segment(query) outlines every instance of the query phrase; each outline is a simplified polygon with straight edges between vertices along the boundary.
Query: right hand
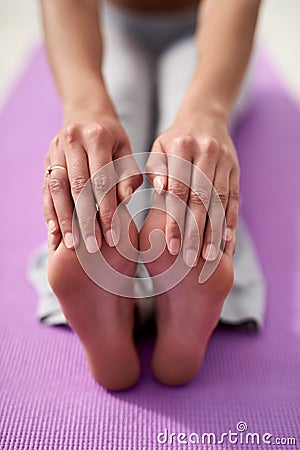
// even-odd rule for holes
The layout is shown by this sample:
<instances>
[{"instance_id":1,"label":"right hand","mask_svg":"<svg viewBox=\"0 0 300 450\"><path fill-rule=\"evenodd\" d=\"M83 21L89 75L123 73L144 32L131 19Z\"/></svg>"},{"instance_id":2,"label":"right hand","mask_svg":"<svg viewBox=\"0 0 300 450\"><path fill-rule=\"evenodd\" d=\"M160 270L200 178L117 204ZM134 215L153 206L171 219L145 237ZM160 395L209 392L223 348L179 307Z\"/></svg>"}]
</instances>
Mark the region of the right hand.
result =
<instances>
[{"instance_id":1,"label":"right hand","mask_svg":"<svg viewBox=\"0 0 300 450\"><path fill-rule=\"evenodd\" d=\"M68 121L59 133L52 141L45 160L45 168L56 165L63 166L67 170L54 169L49 176L44 176L43 195L44 218L51 238L52 246L55 240L57 246L62 238L67 248L75 248L79 242L79 234L75 226L72 231L72 224L74 205L87 181L91 177L91 189L87 191L85 201L80 203L80 207L76 210L78 222L82 238L89 253L94 253L101 247L103 238L109 246L113 247L118 242L120 235L120 223L114 219L112 228L112 219L119 201L127 200L142 182L142 176L132 155L128 138L117 118L103 115L99 117L94 117L90 120ZM97 174L96 172L107 164L123 156L129 156L121 166L121 173L115 174L112 164ZM114 181L116 175L120 181L116 185ZM97 202L99 210L97 217L95 201ZM113 186L104 196L109 186Z\"/></svg>"}]
</instances>

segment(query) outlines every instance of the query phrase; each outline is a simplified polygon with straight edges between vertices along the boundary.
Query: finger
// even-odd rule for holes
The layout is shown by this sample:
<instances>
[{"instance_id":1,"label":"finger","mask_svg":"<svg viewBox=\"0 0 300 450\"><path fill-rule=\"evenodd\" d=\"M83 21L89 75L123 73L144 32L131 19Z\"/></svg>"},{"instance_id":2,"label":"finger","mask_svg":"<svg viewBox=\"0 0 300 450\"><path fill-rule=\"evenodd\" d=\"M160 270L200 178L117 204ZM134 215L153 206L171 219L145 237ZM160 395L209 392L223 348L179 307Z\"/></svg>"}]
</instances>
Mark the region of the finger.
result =
<instances>
[{"instance_id":1,"label":"finger","mask_svg":"<svg viewBox=\"0 0 300 450\"><path fill-rule=\"evenodd\" d=\"M186 265L190 267L196 266L200 257L208 209L210 202L212 186L212 181L214 174L214 167L203 158L203 160L198 160L197 164L193 164L193 169L191 185L189 196L185 227L183 251L183 258Z\"/></svg>"},{"instance_id":2,"label":"finger","mask_svg":"<svg viewBox=\"0 0 300 450\"><path fill-rule=\"evenodd\" d=\"M210 203L214 176L218 157L219 145L216 140L210 139L203 143L196 153L193 163L193 171L191 188L189 198L189 213L187 216L185 231L183 255L185 263L189 266L196 265L203 249L203 244L208 212Z\"/></svg>"},{"instance_id":3,"label":"finger","mask_svg":"<svg viewBox=\"0 0 300 450\"><path fill-rule=\"evenodd\" d=\"M48 250L50 253L56 250L61 241L62 236L61 235L60 233L56 234L54 234L48 231L47 240L48 246Z\"/></svg>"},{"instance_id":4,"label":"finger","mask_svg":"<svg viewBox=\"0 0 300 450\"><path fill-rule=\"evenodd\" d=\"M229 196L228 203L226 211L226 221L225 238L228 242L232 239L236 231L238 223L239 198L239 169L233 169L230 175L229 184Z\"/></svg>"},{"instance_id":5,"label":"finger","mask_svg":"<svg viewBox=\"0 0 300 450\"><path fill-rule=\"evenodd\" d=\"M49 187L60 230L67 248L74 248L79 242L78 236L72 232L72 226L73 204L71 196L67 170L57 169L53 169L49 175ZM58 165L66 168L66 163L65 158L61 150L59 150L59 141L57 137L56 139L52 141L50 149L50 165L53 166Z\"/></svg>"},{"instance_id":6,"label":"finger","mask_svg":"<svg viewBox=\"0 0 300 450\"><path fill-rule=\"evenodd\" d=\"M116 172L118 179L117 192L119 200L128 203L133 192L141 185L143 181L143 177L136 162L129 146L130 145L125 145L118 153L118 157L114 161L115 172Z\"/></svg>"},{"instance_id":7,"label":"finger","mask_svg":"<svg viewBox=\"0 0 300 450\"><path fill-rule=\"evenodd\" d=\"M167 175L168 171L167 166L167 159L165 153L159 140L155 140L145 167L145 171L149 179L157 193L160 194L167 189L168 179Z\"/></svg>"},{"instance_id":8,"label":"finger","mask_svg":"<svg viewBox=\"0 0 300 450\"><path fill-rule=\"evenodd\" d=\"M45 175L44 177L42 190L43 198L43 212L45 223L50 233L55 234L60 233L58 221L49 188L49 177ZM50 157L48 154L45 160L45 172L50 163Z\"/></svg>"},{"instance_id":9,"label":"finger","mask_svg":"<svg viewBox=\"0 0 300 450\"><path fill-rule=\"evenodd\" d=\"M231 258L235 254L236 248L236 236L234 233L231 240L226 242L225 245L224 253L230 256Z\"/></svg>"},{"instance_id":10,"label":"finger","mask_svg":"<svg viewBox=\"0 0 300 450\"><path fill-rule=\"evenodd\" d=\"M102 231L108 245L112 247L116 245L120 238L120 223L118 217L115 213L117 206L117 197L116 190L117 178L112 160L112 153L114 144L111 133L107 132L105 128L95 125L86 130L86 150L88 154L88 162L93 191L98 205Z\"/></svg>"},{"instance_id":11,"label":"finger","mask_svg":"<svg viewBox=\"0 0 300 450\"><path fill-rule=\"evenodd\" d=\"M196 142L192 139L176 138L167 150L168 168L168 189L166 199L166 240L169 251L171 255L178 255L184 235L184 228L187 203L189 195L189 190L192 172L191 156L195 150Z\"/></svg>"},{"instance_id":12,"label":"finger","mask_svg":"<svg viewBox=\"0 0 300 450\"><path fill-rule=\"evenodd\" d=\"M64 134L62 142L64 146L69 179L71 192L77 214L78 222L80 231L88 253L95 253L101 248L102 240L101 232L99 224L96 218L96 206L93 191L89 180L90 176L86 153L80 142L79 130L71 127L69 127Z\"/></svg>"},{"instance_id":13,"label":"finger","mask_svg":"<svg viewBox=\"0 0 300 450\"><path fill-rule=\"evenodd\" d=\"M43 211L45 223L50 233L55 234L60 233L60 231L58 221L52 200L47 181L45 181L43 187Z\"/></svg>"},{"instance_id":14,"label":"finger","mask_svg":"<svg viewBox=\"0 0 300 450\"><path fill-rule=\"evenodd\" d=\"M225 212L228 204L229 188L229 177L231 169L231 165L227 162L221 159L217 165L214 178L214 187L212 191L211 199L209 209L209 221L205 230L203 255L206 260L215 260L217 256L222 243L225 220Z\"/></svg>"},{"instance_id":15,"label":"finger","mask_svg":"<svg viewBox=\"0 0 300 450\"><path fill-rule=\"evenodd\" d=\"M209 261L214 261L217 257L221 248L222 239L224 232L223 232L225 217L225 212L221 201L215 189L212 189L211 200L209 208L207 221L205 229L204 237L202 254L203 258Z\"/></svg>"}]
</instances>

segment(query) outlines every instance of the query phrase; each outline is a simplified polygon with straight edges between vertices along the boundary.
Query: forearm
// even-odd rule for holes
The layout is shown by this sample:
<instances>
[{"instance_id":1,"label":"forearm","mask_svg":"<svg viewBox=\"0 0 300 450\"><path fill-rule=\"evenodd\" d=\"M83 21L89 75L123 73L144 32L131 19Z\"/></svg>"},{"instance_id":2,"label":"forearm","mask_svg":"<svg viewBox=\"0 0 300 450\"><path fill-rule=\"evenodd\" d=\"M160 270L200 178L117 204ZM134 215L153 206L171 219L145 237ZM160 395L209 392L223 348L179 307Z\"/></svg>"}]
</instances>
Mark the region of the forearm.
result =
<instances>
[{"instance_id":1,"label":"forearm","mask_svg":"<svg viewBox=\"0 0 300 450\"><path fill-rule=\"evenodd\" d=\"M206 0L199 10L198 19L198 29L196 34L198 63L194 75L179 112L184 111L194 112L205 111L219 115L227 120L241 83L248 63L252 48L260 2L259 0Z\"/></svg>"},{"instance_id":2,"label":"forearm","mask_svg":"<svg viewBox=\"0 0 300 450\"><path fill-rule=\"evenodd\" d=\"M112 107L105 88L101 72L102 56L102 41L99 26L99 0L41 0L45 39L46 46L51 67L62 102L65 113L78 108L93 110L101 109L106 110Z\"/></svg>"}]
</instances>

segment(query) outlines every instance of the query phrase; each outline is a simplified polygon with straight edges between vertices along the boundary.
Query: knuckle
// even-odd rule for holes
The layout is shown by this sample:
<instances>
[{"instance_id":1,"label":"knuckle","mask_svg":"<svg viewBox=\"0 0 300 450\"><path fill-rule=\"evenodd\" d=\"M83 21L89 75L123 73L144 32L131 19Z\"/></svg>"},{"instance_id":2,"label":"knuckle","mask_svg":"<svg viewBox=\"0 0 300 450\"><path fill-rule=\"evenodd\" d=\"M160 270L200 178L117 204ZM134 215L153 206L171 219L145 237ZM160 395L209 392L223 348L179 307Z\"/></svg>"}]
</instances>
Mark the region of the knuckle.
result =
<instances>
[{"instance_id":1,"label":"knuckle","mask_svg":"<svg viewBox=\"0 0 300 450\"><path fill-rule=\"evenodd\" d=\"M230 200L232 200L238 203L239 203L240 197L239 188L237 187L231 187L229 195L230 195Z\"/></svg>"},{"instance_id":2,"label":"knuckle","mask_svg":"<svg viewBox=\"0 0 300 450\"><path fill-rule=\"evenodd\" d=\"M54 194L62 192L66 192L68 189L68 183L66 179L64 178L59 178L55 176L52 176L50 179L49 183L49 187L52 194Z\"/></svg>"},{"instance_id":3,"label":"knuckle","mask_svg":"<svg viewBox=\"0 0 300 450\"><path fill-rule=\"evenodd\" d=\"M113 216L113 212L111 209L105 208L100 210L101 223L105 226L109 226L111 224Z\"/></svg>"},{"instance_id":4,"label":"knuckle","mask_svg":"<svg viewBox=\"0 0 300 450\"><path fill-rule=\"evenodd\" d=\"M72 179L71 182L71 189L74 194L78 194L81 192L85 185L86 181L84 176L79 175Z\"/></svg>"},{"instance_id":5,"label":"knuckle","mask_svg":"<svg viewBox=\"0 0 300 450\"><path fill-rule=\"evenodd\" d=\"M98 173L93 176L92 180L92 184L95 191L102 192L106 192L110 190L114 185L114 181L110 175L103 173Z\"/></svg>"},{"instance_id":6,"label":"knuckle","mask_svg":"<svg viewBox=\"0 0 300 450\"><path fill-rule=\"evenodd\" d=\"M228 193L226 196L226 192L222 190L218 191L215 189L213 189L212 192L210 202L210 204L214 211L217 212L219 211L219 208L224 208L224 205L226 205L228 201Z\"/></svg>"},{"instance_id":7,"label":"knuckle","mask_svg":"<svg viewBox=\"0 0 300 450\"><path fill-rule=\"evenodd\" d=\"M169 187L168 191L172 194L181 199L184 199L187 195L188 191L188 187L183 184L184 183L177 182L173 182Z\"/></svg>"},{"instance_id":8,"label":"knuckle","mask_svg":"<svg viewBox=\"0 0 300 450\"><path fill-rule=\"evenodd\" d=\"M87 217L80 218L80 226L81 230L83 233L84 234L88 233L94 230L95 222L94 218L92 217Z\"/></svg>"},{"instance_id":9,"label":"knuckle","mask_svg":"<svg viewBox=\"0 0 300 450\"><path fill-rule=\"evenodd\" d=\"M63 230L68 228L70 224L71 220L71 218L67 216L63 215L64 216L59 217L59 220L60 228Z\"/></svg>"},{"instance_id":10,"label":"knuckle","mask_svg":"<svg viewBox=\"0 0 300 450\"><path fill-rule=\"evenodd\" d=\"M220 149L219 143L215 138L209 137L202 143L201 149L202 153L209 157L218 154Z\"/></svg>"},{"instance_id":11,"label":"knuckle","mask_svg":"<svg viewBox=\"0 0 300 450\"><path fill-rule=\"evenodd\" d=\"M182 135L175 138L173 142L173 147L175 151L185 150L190 149L190 148L195 146L196 142L195 138L192 135L188 134L184 134L186 135Z\"/></svg>"},{"instance_id":12,"label":"knuckle","mask_svg":"<svg viewBox=\"0 0 300 450\"><path fill-rule=\"evenodd\" d=\"M64 132L64 136L66 139L69 144L70 142L70 144L75 142L77 138L79 129L79 125L77 124L71 124L66 128Z\"/></svg>"},{"instance_id":13,"label":"knuckle","mask_svg":"<svg viewBox=\"0 0 300 450\"><path fill-rule=\"evenodd\" d=\"M217 195L213 196L213 199L216 201L220 200L223 203L221 204L226 204L228 200L228 192L225 188L221 187L220 188L216 188L216 191Z\"/></svg>"},{"instance_id":14,"label":"knuckle","mask_svg":"<svg viewBox=\"0 0 300 450\"><path fill-rule=\"evenodd\" d=\"M51 146L57 146L59 142L59 135L55 135L57 136L54 136L50 143Z\"/></svg>"},{"instance_id":15,"label":"knuckle","mask_svg":"<svg viewBox=\"0 0 300 450\"><path fill-rule=\"evenodd\" d=\"M199 187L200 188L196 188L190 191L190 199L193 204L198 205L205 205L203 206L207 209L209 205L211 196L211 193L207 190L203 188Z\"/></svg>"},{"instance_id":16,"label":"knuckle","mask_svg":"<svg viewBox=\"0 0 300 450\"><path fill-rule=\"evenodd\" d=\"M222 155L222 159L225 161L231 161L233 160L233 156L232 151L228 145L227 144L223 144L220 146L220 150Z\"/></svg>"},{"instance_id":17,"label":"knuckle","mask_svg":"<svg viewBox=\"0 0 300 450\"><path fill-rule=\"evenodd\" d=\"M91 123L86 129L86 134L88 138L92 141L96 143L100 143L102 142L109 137L109 133L107 129L103 126L99 124L95 123Z\"/></svg>"}]
</instances>

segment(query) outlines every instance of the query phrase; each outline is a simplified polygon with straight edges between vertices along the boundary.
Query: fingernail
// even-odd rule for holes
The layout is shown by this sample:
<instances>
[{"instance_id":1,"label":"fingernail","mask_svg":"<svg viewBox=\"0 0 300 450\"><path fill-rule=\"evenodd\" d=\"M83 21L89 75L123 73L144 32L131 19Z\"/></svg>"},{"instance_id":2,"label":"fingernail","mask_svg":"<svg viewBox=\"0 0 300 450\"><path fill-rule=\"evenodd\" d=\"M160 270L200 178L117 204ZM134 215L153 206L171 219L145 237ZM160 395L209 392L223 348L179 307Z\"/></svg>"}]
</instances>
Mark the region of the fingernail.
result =
<instances>
[{"instance_id":1,"label":"fingernail","mask_svg":"<svg viewBox=\"0 0 300 450\"><path fill-rule=\"evenodd\" d=\"M225 233L225 239L226 241L230 241L231 240L233 236L233 232L231 228L227 227L226 226Z\"/></svg>"},{"instance_id":2,"label":"fingernail","mask_svg":"<svg viewBox=\"0 0 300 450\"><path fill-rule=\"evenodd\" d=\"M86 239L85 243L87 251L90 253L95 253L97 252L99 248L95 237L93 236L88 236Z\"/></svg>"},{"instance_id":3,"label":"fingernail","mask_svg":"<svg viewBox=\"0 0 300 450\"><path fill-rule=\"evenodd\" d=\"M216 247L212 244L208 244L210 245L207 245L205 253L205 259L209 261L211 261L215 260L217 256L217 252Z\"/></svg>"},{"instance_id":4,"label":"fingernail","mask_svg":"<svg viewBox=\"0 0 300 450\"><path fill-rule=\"evenodd\" d=\"M124 204L126 204L130 201L132 193L133 193L133 188L130 186L128 186L125 190L124 195L125 199L124 197Z\"/></svg>"},{"instance_id":5,"label":"fingernail","mask_svg":"<svg viewBox=\"0 0 300 450\"><path fill-rule=\"evenodd\" d=\"M176 255L179 253L180 249L180 239L174 238L170 240L169 245L169 250L170 254L175 256Z\"/></svg>"},{"instance_id":6,"label":"fingernail","mask_svg":"<svg viewBox=\"0 0 300 450\"><path fill-rule=\"evenodd\" d=\"M66 247L70 249L74 247L74 241L73 236L71 232L67 232L64 237L64 240Z\"/></svg>"},{"instance_id":7,"label":"fingernail","mask_svg":"<svg viewBox=\"0 0 300 450\"><path fill-rule=\"evenodd\" d=\"M107 231L105 235L107 243L110 247L114 247L118 242L118 240L116 232L112 229L111 229Z\"/></svg>"},{"instance_id":8,"label":"fingernail","mask_svg":"<svg viewBox=\"0 0 300 450\"><path fill-rule=\"evenodd\" d=\"M197 253L195 250L191 249L187 249L185 253L185 259L184 257L185 263L188 267L194 267L196 264L197 257Z\"/></svg>"},{"instance_id":9,"label":"fingernail","mask_svg":"<svg viewBox=\"0 0 300 450\"><path fill-rule=\"evenodd\" d=\"M55 224L54 220L49 220L48 223L48 231L49 229L50 233L54 233L56 230L56 222Z\"/></svg>"},{"instance_id":10,"label":"fingernail","mask_svg":"<svg viewBox=\"0 0 300 450\"><path fill-rule=\"evenodd\" d=\"M164 185L161 177L160 176L156 176L153 181L153 185L155 189L158 194L161 194L164 188Z\"/></svg>"}]
</instances>

